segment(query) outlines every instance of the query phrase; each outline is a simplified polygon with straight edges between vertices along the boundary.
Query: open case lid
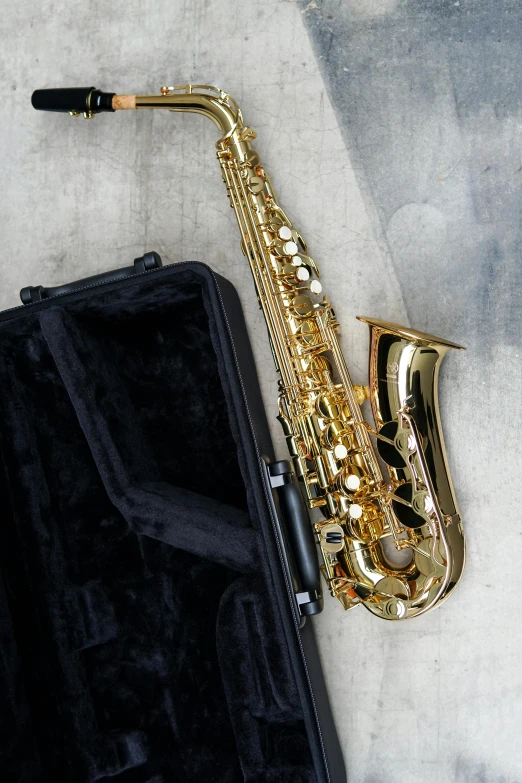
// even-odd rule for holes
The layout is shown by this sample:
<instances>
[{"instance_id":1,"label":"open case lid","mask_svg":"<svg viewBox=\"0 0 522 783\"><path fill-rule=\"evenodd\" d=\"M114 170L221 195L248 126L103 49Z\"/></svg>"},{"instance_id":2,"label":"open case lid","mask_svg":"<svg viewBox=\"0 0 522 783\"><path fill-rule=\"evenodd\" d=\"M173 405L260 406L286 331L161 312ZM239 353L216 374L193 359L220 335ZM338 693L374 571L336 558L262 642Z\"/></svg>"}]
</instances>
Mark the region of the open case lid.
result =
<instances>
[{"instance_id":1,"label":"open case lid","mask_svg":"<svg viewBox=\"0 0 522 783\"><path fill-rule=\"evenodd\" d=\"M1 523L4 594L0 596L5 697L0 715L1 765L9 780L140 783L200 781L343 782L346 778L310 622L301 631L276 525L263 455L273 458L267 423L239 299L232 285L200 263L185 263L83 287L0 315L1 480L8 503Z\"/></svg>"}]
</instances>

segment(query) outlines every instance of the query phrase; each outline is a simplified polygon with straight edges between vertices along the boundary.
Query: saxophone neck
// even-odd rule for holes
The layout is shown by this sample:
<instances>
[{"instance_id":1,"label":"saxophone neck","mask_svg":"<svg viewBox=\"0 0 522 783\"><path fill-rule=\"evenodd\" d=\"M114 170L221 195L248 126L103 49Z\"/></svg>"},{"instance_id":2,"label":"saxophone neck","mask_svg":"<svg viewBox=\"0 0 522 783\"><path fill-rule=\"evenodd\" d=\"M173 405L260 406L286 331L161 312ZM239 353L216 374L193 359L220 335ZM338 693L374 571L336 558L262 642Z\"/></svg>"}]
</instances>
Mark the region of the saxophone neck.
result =
<instances>
[{"instance_id":1,"label":"saxophone neck","mask_svg":"<svg viewBox=\"0 0 522 783\"><path fill-rule=\"evenodd\" d=\"M152 109L165 109L175 112L187 112L200 114L210 119L223 135L218 145L229 144L232 140L237 143L246 142L255 137L255 133L244 125L241 111L235 99L222 90L213 86L185 84L187 85L160 88L160 93L155 95L138 95L105 93L93 87L83 88L68 88L37 90L33 93L32 100L33 107L40 110L66 112L76 116L82 114L85 118L89 119L102 112L113 112L119 110Z\"/></svg>"},{"instance_id":2,"label":"saxophone neck","mask_svg":"<svg viewBox=\"0 0 522 783\"><path fill-rule=\"evenodd\" d=\"M183 86L167 87L162 87L159 95L114 96L113 106L116 110L129 108L142 109L167 109L174 112L187 112L200 114L210 119L223 134L225 138L230 138L236 131L240 131L243 127L241 111L235 100L221 89L205 85L194 85L188 84ZM130 99L128 106L126 99ZM134 97L134 105L131 104Z\"/></svg>"}]
</instances>

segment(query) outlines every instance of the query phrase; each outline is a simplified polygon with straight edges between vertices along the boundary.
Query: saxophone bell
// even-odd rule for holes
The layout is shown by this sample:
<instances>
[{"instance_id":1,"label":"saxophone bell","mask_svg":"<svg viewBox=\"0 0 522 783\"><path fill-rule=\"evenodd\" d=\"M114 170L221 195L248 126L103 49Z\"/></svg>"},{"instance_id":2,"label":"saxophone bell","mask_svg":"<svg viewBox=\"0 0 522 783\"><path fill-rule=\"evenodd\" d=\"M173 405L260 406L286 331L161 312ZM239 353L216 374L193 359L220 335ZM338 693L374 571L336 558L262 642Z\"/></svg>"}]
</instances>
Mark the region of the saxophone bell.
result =
<instances>
[{"instance_id":1,"label":"saxophone bell","mask_svg":"<svg viewBox=\"0 0 522 783\"><path fill-rule=\"evenodd\" d=\"M413 556L412 563L403 574L396 572L403 590L409 590L409 597L394 595L395 600L368 602L367 609L383 616L398 608L405 614L422 614L445 600L459 581L465 563L465 540L459 511L448 466L438 403L438 376L443 358L450 349L463 350L461 345L421 332L384 321L358 317L370 327L370 399L377 432L376 444L380 457L386 464L391 481L389 498L395 517L403 528L400 547L410 547Z\"/></svg>"}]
</instances>

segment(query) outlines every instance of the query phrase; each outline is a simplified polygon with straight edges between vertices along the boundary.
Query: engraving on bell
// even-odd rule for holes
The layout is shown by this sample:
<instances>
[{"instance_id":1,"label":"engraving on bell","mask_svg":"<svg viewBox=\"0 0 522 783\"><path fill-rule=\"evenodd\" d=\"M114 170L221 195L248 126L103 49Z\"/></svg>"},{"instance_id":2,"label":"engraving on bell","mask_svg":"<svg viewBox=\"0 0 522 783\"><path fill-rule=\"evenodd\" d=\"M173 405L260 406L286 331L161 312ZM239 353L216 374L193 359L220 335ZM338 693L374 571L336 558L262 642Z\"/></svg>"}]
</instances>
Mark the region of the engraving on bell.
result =
<instances>
[{"instance_id":1,"label":"engraving on bell","mask_svg":"<svg viewBox=\"0 0 522 783\"><path fill-rule=\"evenodd\" d=\"M395 438L395 446L399 452L405 455L409 453L413 453L416 449L416 443L413 434L399 428L398 428L396 437Z\"/></svg>"}]
</instances>

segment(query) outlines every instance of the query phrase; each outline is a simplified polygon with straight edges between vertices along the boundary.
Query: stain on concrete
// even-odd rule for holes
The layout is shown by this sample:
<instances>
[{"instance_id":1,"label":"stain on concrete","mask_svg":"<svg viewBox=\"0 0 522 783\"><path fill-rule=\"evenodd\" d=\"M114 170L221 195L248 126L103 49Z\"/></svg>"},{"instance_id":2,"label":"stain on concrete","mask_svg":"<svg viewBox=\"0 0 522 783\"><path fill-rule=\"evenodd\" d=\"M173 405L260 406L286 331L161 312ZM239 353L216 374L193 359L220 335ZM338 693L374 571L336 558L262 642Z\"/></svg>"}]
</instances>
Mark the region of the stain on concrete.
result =
<instances>
[{"instance_id":1,"label":"stain on concrete","mask_svg":"<svg viewBox=\"0 0 522 783\"><path fill-rule=\"evenodd\" d=\"M412 322L423 328L443 330L483 353L484 343L519 346L522 340L521 188L522 182L522 7L514 1L444 0L361 3L319 0L310 11L302 1L303 19L308 30L361 185L379 220L376 229L387 241Z\"/></svg>"}]
</instances>

